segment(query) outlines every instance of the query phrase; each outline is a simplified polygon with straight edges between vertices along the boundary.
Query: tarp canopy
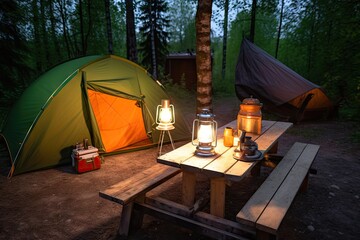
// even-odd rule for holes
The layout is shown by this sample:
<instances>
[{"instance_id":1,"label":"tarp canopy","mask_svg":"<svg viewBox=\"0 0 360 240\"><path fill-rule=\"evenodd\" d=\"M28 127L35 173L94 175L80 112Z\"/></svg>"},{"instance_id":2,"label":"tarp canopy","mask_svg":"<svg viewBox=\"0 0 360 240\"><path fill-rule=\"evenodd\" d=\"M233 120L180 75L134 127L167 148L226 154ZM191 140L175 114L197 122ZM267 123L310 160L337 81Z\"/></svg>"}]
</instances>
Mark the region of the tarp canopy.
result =
<instances>
[{"instance_id":1,"label":"tarp canopy","mask_svg":"<svg viewBox=\"0 0 360 240\"><path fill-rule=\"evenodd\" d=\"M102 153L124 152L156 145L159 139L159 132L155 129L156 111L157 105L161 104L161 99L171 99L160 83L151 78L145 70L136 64L120 57L111 55L107 56L88 56L72 60L59 65L46 72L30 85L12 108L4 124L1 135L5 140L10 154L13 167L11 173L16 174L55 166L61 164L70 163L71 152L74 145L85 138ZM171 133L174 140L188 139L192 135L180 112L176 112L176 119L175 128Z\"/></svg>"},{"instance_id":2,"label":"tarp canopy","mask_svg":"<svg viewBox=\"0 0 360 240\"><path fill-rule=\"evenodd\" d=\"M324 114L328 114L332 110L333 104L326 95L321 87L307 80L291 69L255 45L245 38L242 41L236 69L235 78L235 88L237 96L240 100L252 96L264 103L264 108L283 116L287 116L295 121L299 121L303 119L316 118Z\"/></svg>"}]
</instances>

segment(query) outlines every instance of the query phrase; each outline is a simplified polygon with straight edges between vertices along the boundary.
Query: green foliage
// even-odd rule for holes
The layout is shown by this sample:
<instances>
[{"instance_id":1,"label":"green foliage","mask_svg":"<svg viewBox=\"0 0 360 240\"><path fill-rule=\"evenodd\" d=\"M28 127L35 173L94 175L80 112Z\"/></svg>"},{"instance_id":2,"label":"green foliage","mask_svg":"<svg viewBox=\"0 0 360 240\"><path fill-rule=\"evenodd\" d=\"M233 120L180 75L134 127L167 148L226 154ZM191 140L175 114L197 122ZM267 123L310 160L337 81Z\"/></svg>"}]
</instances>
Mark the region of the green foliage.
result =
<instances>
[{"instance_id":1,"label":"green foliage","mask_svg":"<svg viewBox=\"0 0 360 240\"><path fill-rule=\"evenodd\" d=\"M9 103L17 99L19 95L19 91L10 91L15 88L22 89L28 85L27 79L30 75L32 70L27 64L29 54L29 50L25 38L20 29L22 24L24 24L24 19L21 17L23 12L15 0L4 0L0 5L0 73L0 98L7 103L3 106L8 106Z\"/></svg>"},{"instance_id":2,"label":"green foliage","mask_svg":"<svg viewBox=\"0 0 360 240\"><path fill-rule=\"evenodd\" d=\"M169 13L171 17L171 23L169 26L169 35L170 39L169 44L169 52L178 52L195 51L196 46L195 25L195 11L196 7L195 4L190 3L186 0L181 0L179 1L174 1L169 7Z\"/></svg>"},{"instance_id":3,"label":"green foliage","mask_svg":"<svg viewBox=\"0 0 360 240\"><path fill-rule=\"evenodd\" d=\"M227 61L225 80L222 80L221 75L222 44L221 39L213 39L212 46L214 50L213 86L215 94L228 95L234 95L235 93L234 85L235 77L235 71L241 44L243 38L248 36L250 31L250 11L245 10L238 13L234 21L230 25L228 41ZM257 15L256 35L255 36L256 44L270 53L274 53L275 45L275 41L274 37L276 32L276 20L273 13L269 13L269 9L273 9L267 5L262 5L264 6L258 10L260 11Z\"/></svg>"},{"instance_id":4,"label":"green foliage","mask_svg":"<svg viewBox=\"0 0 360 240\"><path fill-rule=\"evenodd\" d=\"M19 96L24 88L38 75L52 66L71 58L93 54L107 54L107 46L105 6L103 1L79 1L71 0L63 1L3 0L0 6L0 54L0 98L11 102ZM285 2L283 25L278 54L278 59L305 78L322 87L335 103L340 103L340 119L358 119L360 115L360 46L359 13L360 1L312 0L301 1L290 0ZM195 18L197 1L189 0L166 0L148 1L135 1L135 18L138 27L137 38L143 51L139 53L139 58L144 60L144 66L152 72L149 35L151 14L155 14L156 39L155 43L157 56L158 78L164 80L164 58L168 52L182 52L196 49ZM225 80L221 77L222 59L222 36L212 36L213 68L213 92L217 95L234 95L234 86L235 70L242 38L250 34L250 19L251 0L242 1L230 0L229 28L228 30ZM255 44L274 56L279 16L279 1L275 0L257 1ZM110 1L114 55L126 56L126 29L125 0ZM223 8L225 1L215 0L213 6L214 10L212 18L215 22L215 27L223 26ZM82 13L83 28L81 28L80 13ZM150 5L153 11L147 11ZM83 46L82 35L85 41ZM80 12L80 2L82 7Z\"/></svg>"},{"instance_id":5,"label":"green foliage","mask_svg":"<svg viewBox=\"0 0 360 240\"><path fill-rule=\"evenodd\" d=\"M139 18L141 22L141 25L139 29L142 37L141 39L139 51L142 56L142 64L147 67L154 76L157 77L159 73L158 68L159 66L163 66L165 63L165 58L168 52L168 41L169 33L166 31L169 25L170 20L167 14L168 9L168 5L166 1L162 0L155 1L151 1L147 0L142 2L140 6L141 15Z\"/></svg>"}]
</instances>

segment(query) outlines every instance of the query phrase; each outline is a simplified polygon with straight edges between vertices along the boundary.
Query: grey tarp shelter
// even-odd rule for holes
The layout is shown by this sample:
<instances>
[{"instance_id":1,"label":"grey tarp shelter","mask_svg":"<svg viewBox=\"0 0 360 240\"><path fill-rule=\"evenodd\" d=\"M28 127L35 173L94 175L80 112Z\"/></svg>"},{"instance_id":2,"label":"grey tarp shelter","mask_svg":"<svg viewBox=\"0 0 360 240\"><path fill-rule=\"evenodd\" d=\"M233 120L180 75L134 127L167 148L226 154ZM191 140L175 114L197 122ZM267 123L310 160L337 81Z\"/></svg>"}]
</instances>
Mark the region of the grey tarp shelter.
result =
<instances>
[{"instance_id":1,"label":"grey tarp shelter","mask_svg":"<svg viewBox=\"0 0 360 240\"><path fill-rule=\"evenodd\" d=\"M312 119L327 116L332 111L333 105L331 101L326 95L321 87L307 80L291 69L267 53L245 38L242 41L235 74L235 88L237 96L240 100L252 96L259 99L264 105L264 109L281 116L286 117L291 121L295 122L307 119Z\"/></svg>"}]
</instances>

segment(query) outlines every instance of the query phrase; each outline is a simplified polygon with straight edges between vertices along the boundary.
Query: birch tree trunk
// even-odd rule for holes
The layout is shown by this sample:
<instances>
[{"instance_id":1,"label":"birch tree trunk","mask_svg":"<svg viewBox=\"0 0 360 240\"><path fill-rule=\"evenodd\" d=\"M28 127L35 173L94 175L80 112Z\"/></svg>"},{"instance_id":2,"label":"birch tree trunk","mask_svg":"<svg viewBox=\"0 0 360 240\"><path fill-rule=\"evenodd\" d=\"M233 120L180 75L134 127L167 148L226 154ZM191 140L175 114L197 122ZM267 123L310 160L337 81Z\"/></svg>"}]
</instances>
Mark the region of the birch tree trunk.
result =
<instances>
[{"instance_id":1,"label":"birch tree trunk","mask_svg":"<svg viewBox=\"0 0 360 240\"><path fill-rule=\"evenodd\" d=\"M254 43L255 35L255 28L256 16L257 0L253 0L252 5L251 13L251 17L250 34L250 38L249 40L253 43Z\"/></svg>"},{"instance_id":2,"label":"birch tree trunk","mask_svg":"<svg viewBox=\"0 0 360 240\"><path fill-rule=\"evenodd\" d=\"M284 0L281 1L281 6L280 17L278 30L277 39L276 46L275 57L277 60L278 55L279 43L281 35L282 26L283 12L284 4Z\"/></svg>"},{"instance_id":3,"label":"birch tree trunk","mask_svg":"<svg viewBox=\"0 0 360 240\"><path fill-rule=\"evenodd\" d=\"M156 52L155 35L155 30L156 28L155 23L154 21L156 16L151 16L155 13L154 12L151 8L150 10L151 17L150 24L150 28L151 34L150 32L151 42L151 54L152 62L151 60L152 66L152 74L155 79L157 79L157 59ZM152 7L152 4L149 4L150 8ZM156 6L155 5L155 8L156 10ZM156 4L156 0L155 3Z\"/></svg>"},{"instance_id":4,"label":"birch tree trunk","mask_svg":"<svg viewBox=\"0 0 360 240\"><path fill-rule=\"evenodd\" d=\"M204 108L208 109L212 112L212 69L210 36L211 24L212 0L198 0L198 3L196 17L196 58L197 80L197 97L196 112L199 113Z\"/></svg>"},{"instance_id":5,"label":"birch tree trunk","mask_svg":"<svg viewBox=\"0 0 360 240\"><path fill-rule=\"evenodd\" d=\"M224 82L225 78L226 68L226 64L227 40L228 21L228 14L229 4L229 0L225 0L224 5L224 15L223 32L223 51L222 58L223 56L222 63L222 79Z\"/></svg>"}]
</instances>

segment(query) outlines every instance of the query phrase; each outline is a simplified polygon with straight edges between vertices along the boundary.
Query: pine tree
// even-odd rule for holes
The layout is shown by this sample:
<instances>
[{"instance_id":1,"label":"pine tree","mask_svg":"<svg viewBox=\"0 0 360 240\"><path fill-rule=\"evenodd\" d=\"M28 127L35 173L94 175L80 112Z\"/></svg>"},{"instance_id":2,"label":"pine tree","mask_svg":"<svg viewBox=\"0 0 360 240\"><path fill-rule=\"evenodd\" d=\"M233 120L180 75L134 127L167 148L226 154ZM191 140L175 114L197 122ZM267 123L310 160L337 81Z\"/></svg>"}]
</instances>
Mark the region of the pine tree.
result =
<instances>
[{"instance_id":1,"label":"pine tree","mask_svg":"<svg viewBox=\"0 0 360 240\"><path fill-rule=\"evenodd\" d=\"M166 1L162 0L145 0L140 7L141 15L139 19L142 24L140 28L140 32L142 37L139 50L142 55L142 63L144 66L149 68L150 73L152 73L153 77L157 79L159 75L159 66L164 66L166 56L168 52L167 48L168 40L168 32L166 31L169 26L169 18L167 14L168 9L168 5Z\"/></svg>"},{"instance_id":2,"label":"pine tree","mask_svg":"<svg viewBox=\"0 0 360 240\"><path fill-rule=\"evenodd\" d=\"M28 82L26 80L31 71L31 69L26 65L28 50L25 39L20 30L20 25L22 24L21 13L21 9L15 0L3 0L0 6L0 73L0 95L5 95L4 91L9 90L14 93L20 94L21 89L27 86Z\"/></svg>"}]
</instances>

